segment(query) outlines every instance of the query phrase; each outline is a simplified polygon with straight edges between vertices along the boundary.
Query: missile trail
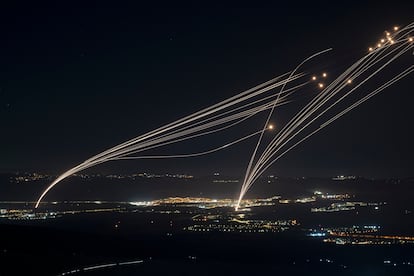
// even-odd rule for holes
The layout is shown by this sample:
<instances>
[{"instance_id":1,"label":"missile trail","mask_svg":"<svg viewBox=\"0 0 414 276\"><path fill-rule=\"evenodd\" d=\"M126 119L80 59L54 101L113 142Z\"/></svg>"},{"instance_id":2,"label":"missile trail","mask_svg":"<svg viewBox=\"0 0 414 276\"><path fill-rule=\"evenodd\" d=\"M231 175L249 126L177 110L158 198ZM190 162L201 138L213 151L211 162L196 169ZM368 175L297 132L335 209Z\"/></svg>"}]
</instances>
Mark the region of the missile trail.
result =
<instances>
[{"instance_id":1,"label":"missile trail","mask_svg":"<svg viewBox=\"0 0 414 276\"><path fill-rule=\"evenodd\" d=\"M275 108L278 103L280 96L283 92L286 85L286 84L287 83L283 84L274 102L265 122L262 132L259 137L254 150L251 157L245 174L244 183L247 181L251 167L253 163L255 158L261 142L265 131L268 127L269 122L273 114ZM332 50L332 48L330 48L316 53L308 57L304 60L290 73L289 78L293 76L300 67L305 63L315 57Z\"/></svg>"},{"instance_id":2,"label":"missile trail","mask_svg":"<svg viewBox=\"0 0 414 276\"><path fill-rule=\"evenodd\" d=\"M281 101L275 106L278 106L289 102L289 97L293 95L299 89L310 82L304 79L305 74L301 73L285 77L290 73L285 73L266 82L256 86L221 102L201 110L176 121L122 143L100 153L86 160L58 176L42 193L36 203L35 208L38 208L41 201L51 189L61 181L75 173L106 162L121 159L125 159L132 154L135 154L152 149L210 134L216 133L233 127L247 119L272 107L273 103L274 97L280 97ZM288 82L295 82L292 89L286 90L281 93L272 93L273 90Z\"/></svg>"},{"instance_id":3,"label":"missile trail","mask_svg":"<svg viewBox=\"0 0 414 276\"><path fill-rule=\"evenodd\" d=\"M260 131L255 132L244 137L238 139L234 141L228 143L216 148L201 152L185 154L175 155L168 155L142 156L135 156L123 157L119 157L113 160L118 160L139 159L159 159L176 158L195 157L210 154L221 150L224 149L241 142L245 140L255 136L260 133L262 133L262 130L258 130Z\"/></svg>"},{"instance_id":4,"label":"missile trail","mask_svg":"<svg viewBox=\"0 0 414 276\"><path fill-rule=\"evenodd\" d=\"M369 52L357 60L329 83L319 82L318 87L320 92L313 96L309 92L317 78L308 79L308 72L299 72L306 62L332 50L331 48L316 53L305 59L291 71L283 74L213 105L119 144L93 156L66 171L57 177L41 194L36 202L35 208L38 208L40 203L50 190L66 178L76 173L105 162L122 160L188 158L206 155L223 150L257 136L258 137L247 165L236 206L238 210L244 196L261 175L277 161L299 145L346 114L414 71L414 65L403 68L396 63L403 58L405 54L413 49L414 44L412 36L414 26L414 22L402 28L398 28L393 32L387 32L387 37L379 42L376 47L369 47ZM208 150L186 153L179 153L167 155L153 155L146 152L151 150L163 148L173 144L191 141L204 136L221 134L243 126L257 115L265 116L263 127L255 131L256 127L246 133L230 139L230 142L215 146ZM296 95L304 96L311 99L283 126L278 128L266 144L264 142L264 133L271 130L269 123L274 116L275 111L281 106L294 104ZM377 88L367 87L368 83L378 76L386 79ZM397 66L399 71L394 71L394 77L390 79L382 73L391 66ZM327 79L327 74L323 73L321 77Z\"/></svg>"},{"instance_id":5,"label":"missile trail","mask_svg":"<svg viewBox=\"0 0 414 276\"><path fill-rule=\"evenodd\" d=\"M386 88L407 75L412 72L411 67L380 87L361 99L352 104L329 119L318 128L295 143L293 140L300 135L322 116L335 107L371 79L408 51L413 48L412 40L407 38L413 31L413 22L393 35L393 40L385 43L380 47L370 50L370 53L363 57L352 65L333 81L318 95L313 99L300 111L276 134L274 138L263 151L253 167L246 173L246 177L241 187L240 193L236 209L238 209L241 201L254 182L274 163L293 148L359 105ZM358 83L348 90L347 88L353 81L360 79ZM289 146L290 141L295 144ZM284 147L289 148L283 151Z\"/></svg>"},{"instance_id":6,"label":"missile trail","mask_svg":"<svg viewBox=\"0 0 414 276\"><path fill-rule=\"evenodd\" d=\"M309 138L318 132L338 119L361 104L382 91L414 71L414 65L408 68L403 72L378 88L371 92L362 99L352 105L334 116L334 117L325 122L318 128L309 134L280 154L269 164L263 169L263 172L278 160L286 154L291 150ZM255 182L258 178L258 175L251 181Z\"/></svg>"}]
</instances>

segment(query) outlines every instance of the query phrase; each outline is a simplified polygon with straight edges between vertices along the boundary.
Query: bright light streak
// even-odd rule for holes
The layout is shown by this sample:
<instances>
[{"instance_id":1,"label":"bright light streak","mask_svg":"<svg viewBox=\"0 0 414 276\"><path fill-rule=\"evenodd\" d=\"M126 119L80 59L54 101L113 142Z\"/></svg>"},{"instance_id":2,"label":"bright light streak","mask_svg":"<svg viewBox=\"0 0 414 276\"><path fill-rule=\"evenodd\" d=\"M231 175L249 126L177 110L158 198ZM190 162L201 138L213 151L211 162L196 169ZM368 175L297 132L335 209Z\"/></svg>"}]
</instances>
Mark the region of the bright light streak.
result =
<instances>
[{"instance_id":1,"label":"bright light streak","mask_svg":"<svg viewBox=\"0 0 414 276\"><path fill-rule=\"evenodd\" d=\"M414 47L410 44L400 44L396 47L389 47L380 43L377 46L382 49L372 54L368 54L357 61L346 70L333 81L320 93L313 99L284 126L278 132L274 138L263 151L261 156L258 156L256 163L246 174L247 176L241 188L236 210L240 208L240 203L244 196L256 180L273 164L283 156L298 145L322 129L370 98L407 75L414 72L414 65L410 67L395 77L367 95L362 97L354 103L340 111L330 119L323 123L318 125L317 120L321 120L322 116L335 107L339 107L338 104L363 85L373 77L383 71L383 69L396 60L405 53ZM396 44L405 40L404 36L414 32L414 23L411 23L394 35L392 41ZM350 88L345 88L344 84L351 84L356 77L360 77L357 84ZM314 130L310 129L313 125Z\"/></svg>"},{"instance_id":2,"label":"bright light streak","mask_svg":"<svg viewBox=\"0 0 414 276\"><path fill-rule=\"evenodd\" d=\"M111 267L118 265L115 263L109 263L111 264L107 264L92 266L83 268L84 271L99 269Z\"/></svg>"},{"instance_id":3,"label":"bright light streak","mask_svg":"<svg viewBox=\"0 0 414 276\"><path fill-rule=\"evenodd\" d=\"M216 104L164 126L144 134L111 148L88 159L57 177L42 193L36 203L35 207L37 208L42 200L51 189L61 181L75 173L86 169L109 161L127 159L131 159L150 158L143 156L130 156L155 148L219 132L237 125L246 120L259 113L279 106L288 103L288 97L307 83L303 78L306 75L302 73L292 74L286 73L265 82ZM274 93L274 89L282 87L286 84L291 82L295 82L292 88L286 89L279 93ZM207 153L195 154L179 154L170 157L185 157L198 156ZM275 105L275 98L280 98ZM218 149L226 149L226 145ZM208 152L215 152L216 150L212 150Z\"/></svg>"},{"instance_id":4,"label":"bright light streak","mask_svg":"<svg viewBox=\"0 0 414 276\"><path fill-rule=\"evenodd\" d=\"M139 264L145 262L142 260L136 260L136 261L120 262L119 264L120 266L125 265Z\"/></svg>"},{"instance_id":5,"label":"bright light streak","mask_svg":"<svg viewBox=\"0 0 414 276\"><path fill-rule=\"evenodd\" d=\"M243 197L258 178L274 163L285 154L323 128L371 97L410 73L414 70L410 68L372 92L353 93L358 89L405 53L413 49L414 44L401 42L413 42L414 22L403 28L394 27L395 32L391 40L387 31L387 37L394 46L379 43L377 51L371 52L375 49L369 46L369 53L359 59L325 87L323 82L318 82L318 88L325 88L310 100L288 123L275 133L273 138L262 150L259 146L264 131L274 129L274 125L268 124L275 107L288 103L292 100L289 96L295 93L300 88L309 83L309 77L304 73L296 73L297 69L306 61L331 49L319 52L306 59L294 70L238 94L214 105L113 147L86 160L57 177L43 192L36 203L36 209L45 195L59 182L76 173L97 165L110 161L127 159L172 158L185 158L209 154L225 148L260 134L260 137L246 171L244 180L241 188L236 210L240 210L239 205ZM230 142L207 151L184 154L151 156L140 154L149 150L192 139L229 129L262 112L270 110L267 120L260 130L244 136L236 138ZM352 94L358 94L358 98L347 107L343 107L338 111L341 102ZM350 87L346 85L352 83L358 77L358 81ZM325 114L330 115L328 119L320 116ZM312 76L312 80L316 80L317 76ZM317 122L323 118L326 122ZM290 89L284 89L288 84ZM328 75L323 73L324 79Z\"/></svg>"}]
</instances>

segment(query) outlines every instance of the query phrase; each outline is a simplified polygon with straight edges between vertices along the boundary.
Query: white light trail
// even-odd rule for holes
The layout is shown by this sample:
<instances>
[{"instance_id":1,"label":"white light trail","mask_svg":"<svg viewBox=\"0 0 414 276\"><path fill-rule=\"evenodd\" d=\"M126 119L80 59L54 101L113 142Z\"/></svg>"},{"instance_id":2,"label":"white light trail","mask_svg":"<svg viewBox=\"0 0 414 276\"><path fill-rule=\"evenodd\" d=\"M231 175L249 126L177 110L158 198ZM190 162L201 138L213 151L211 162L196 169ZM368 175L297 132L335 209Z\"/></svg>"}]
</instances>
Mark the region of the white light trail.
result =
<instances>
[{"instance_id":1,"label":"white light trail","mask_svg":"<svg viewBox=\"0 0 414 276\"><path fill-rule=\"evenodd\" d=\"M369 47L367 54L355 62L335 78L329 71L310 75L298 71L307 61L331 50L330 48L317 53L303 60L295 69L195 113L129 140L104 151L86 160L58 176L41 194L36 203L36 209L48 192L60 182L71 175L89 168L106 162L119 160L144 159L186 158L207 155L230 147L258 135L259 137L247 166L236 207L238 208L244 196L261 175L272 165L283 156L298 145L358 106L414 71L413 66L399 69L395 76L373 90L365 85L373 78L377 76L414 47L413 38L414 22L404 27L395 27L392 33L386 31L386 38L382 38L376 43L378 47ZM232 139L228 142L208 150L190 153L163 155L142 154L151 150L213 134L217 134L239 126L256 115L266 113L266 119L260 130L248 133ZM294 102L294 95L303 95L306 88L320 91L282 127L275 128L269 123L276 108ZM264 132L274 131L271 140L261 149ZM323 79L322 83L317 79Z\"/></svg>"},{"instance_id":2,"label":"white light trail","mask_svg":"<svg viewBox=\"0 0 414 276\"><path fill-rule=\"evenodd\" d=\"M134 261L129 261L116 263L112 263L96 265L75 269L65 272L60 273L58 276L62 276L74 274L79 274L83 272L94 270L106 269L107 268L118 266L125 266L137 264L140 264L144 262L143 260L132 260Z\"/></svg>"},{"instance_id":3,"label":"white light trail","mask_svg":"<svg viewBox=\"0 0 414 276\"><path fill-rule=\"evenodd\" d=\"M120 266L125 265L139 264L145 262L142 260L136 260L136 261L120 262L119 264Z\"/></svg>"},{"instance_id":4,"label":"white light trail","mask_svg":"<svg viewBox=\"0 0 414 276\"><path fill-rule=\"evenodd\" d=\"M86 271L100 269L116 266L118 264L114 263L108 263L110 264L105 264L92 266L83 268L84 271Z\"/></svg>"},{"instance_id":5,"label":"white light trail","mask_svg":"<svg viewBox=\"0 0 414 276\"><path fill-rule=\"evenodd\" d=\"M247 119L268 109L274 108L280 105L289 103L289 98L309 82L304 79L305 74L301 73L293 75L289 73L285 73L264 83L254 87L212 106L142 135L104 151L88 159L58 176L42 193L36 203L35 208L38 208L40 203L44 197L53 187L66 178L78 172L105 162L123 159L139 159L143 157L139 156L130 156L132 155L149 150L222 131L235 126ZM293 82L293 88L277 93L272 93L273 90L286 84ZM177 157L204 155L196 152L195 154L188 154L174 155ZM212 152L229 147L225 145L209 152ZM274 104L274 97L281 98L277 105ZM240 138L235 140L239 142L248 138ZM236 143L229 143L232 145Z\"/></svg>"},{"instance_id":6,"label":"white light trail","mask_svg":"<svg viewBox=\"0 0 414 276\"><path fill-rule=\"evenodd\" d=\"M339 112L334 114L318 127L315 122L333 108L337 106L365 84L369 80L381 72L392 63L414 47L407 38L413 32L414 24L412 23L392 35L394 39L381 45L381 48L371 49L367 55L363 57L352 65L326 87L307 105L300 111L278 132L274 138L263 151L254 166L245 171L247 176L242 185L236 209L240 207L240 203L244 196L256 180L273 164L292 149L337 119L380 92L402 78L413 72L412 66L405 70L392 79L366 95L352 103ZM310 134L304 134L305 131L310 131ZM312 131L312 126L317 129ZM300 138L295 142L294 138ZM350 83L354 84L349 88Z\"/></svg>"}]
</instances>

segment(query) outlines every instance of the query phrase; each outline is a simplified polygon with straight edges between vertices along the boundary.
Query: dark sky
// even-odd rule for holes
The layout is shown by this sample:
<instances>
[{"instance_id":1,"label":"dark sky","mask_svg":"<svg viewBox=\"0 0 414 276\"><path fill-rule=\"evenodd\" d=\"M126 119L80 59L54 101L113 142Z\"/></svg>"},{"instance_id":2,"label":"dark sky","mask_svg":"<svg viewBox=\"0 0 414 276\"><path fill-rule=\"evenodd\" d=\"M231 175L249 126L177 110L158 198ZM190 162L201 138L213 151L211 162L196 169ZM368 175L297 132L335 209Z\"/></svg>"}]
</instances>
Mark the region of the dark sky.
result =
<instances>
[{"instance_id":1,"label":"dark sky","mask_svg":"<svg viewBox=\"0 0 414 276\"><path fill-rule=\"evenodd\" d=\"M42 5L30 3L0 4L0 113L1 133L0 171L25 170L58 173L107 148L217 102L291 69L306 56L332 46L335 51L325 66L335 69L335 61L350 62L365 54L367 47L378 39L384 30L396 24L405 25L414 21L414 3L398 4L395 0L388 4L332 1L325 3L311 1L306 4L299 2L265 5L222 4L166 5L160 2L149 5L134 1L128 4L117 4L98 1L76 6L72 1L56 1L56 3ZM313 176L339 174L343 173L377 177L413 175L414 153L412 121L414 116L412 108L413 96L412 86L414 79L412 75L346 116L284 157L272 170L282 175ZM242 174L251 152L251 144L247 144L202 160L158 161L132 161L108 164L92 169L96 171L124 171L161 170L207 173L218 170L234 174ZM188 151L195 150L198 145L188 145Z\"/></svg>"}]
</instances>

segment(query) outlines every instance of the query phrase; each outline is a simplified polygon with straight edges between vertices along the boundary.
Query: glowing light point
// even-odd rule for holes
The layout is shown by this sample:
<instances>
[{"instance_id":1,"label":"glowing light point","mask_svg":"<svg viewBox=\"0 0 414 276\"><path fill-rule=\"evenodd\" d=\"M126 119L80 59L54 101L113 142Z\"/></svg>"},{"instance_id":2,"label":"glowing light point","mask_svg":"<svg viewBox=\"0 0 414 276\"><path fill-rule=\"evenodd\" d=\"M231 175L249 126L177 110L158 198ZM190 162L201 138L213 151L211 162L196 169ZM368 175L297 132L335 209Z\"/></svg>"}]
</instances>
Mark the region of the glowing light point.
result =
<instances>
[{"instance_id":1,"label":"glowing light point","mask_svg":"<svg viewBox=\"0 0 414 276\"><path fill-rule=\"evenodd\" d=\"M413 42L414 41L413 37L409 37L408 40L409 42Z\"/></svg>"},{"instance_id":2,"label":"glowing light point","mask_svg":"<svg viewBox=\"0 0 414 276\"><path fill-rule=\"evenodd\" d=\"M352 79L348 79L347 82L349 84L353 83L352 82Z\"/></svg>"},{"instance_id":3,"label":"glowing light point","mask_svg":"<svg viewBox=\"0 0 414 276\"><path fill-rule=\"evenodd\" d=\"M398 26L394 26L393 30L396 31L400 30L399 29L399 27Z\"/></svg>"},{"instance_id":4,"label":"glowing light point","mask_svg":"<svg viewBox=\"0 0 414 276\"><path fill-rule=\"evenodd\" d=\"M323 83L319 83L318 86L319 88L323 88L324 86L324 84Z\"/></svg>"},{"instance_id":5,"label":"glowing light point","mask_svg":"<svg viewBox=\"0 0 414 276\"><path fill-rule=\"evenodd\" d=\"M382 46L379 42L377 45L377 47L381 47Z\"/></svg>"},{"instance_id":6,"label":"glowing light point","mask_svg":"<svg viewBox=\"0 0 414 276\"><path fill-rule=\"evenodd\" d=\"M269 130L273 130L274 128L275 127L271 124L267 126L269 127L268 128Z\"/></svg>"},{"instance_id":7,"label":"glowing light point","mask_svg":"<svg viewBox=\"0 0 414 276\"><path fill-rule=\"evenodd\" d=\"M327 77L327 73L323 73L322 75L325 79Z\"/></svg>"},{"instance_id":8,"label":"glowing light point","mask_svg":"<svg viewBox=\"0 0 414 276\"><path fill-rule=\"evenodd\" d=\"M372 49L374 48L370 47L368 49L370 52L374 50Z\"/></svg>"},{"instance_id":9,"label":"glowing light point","mask_svg":"<svg viewBox=\"0 0 414 276\"><path fill-rule=\"evenodd\" d=\"M386 36L390 36L390 32L386 31L385 34L386 32Z\"/></svg>"},{"instance_id":10,"label":"glowing light point","mask_svg":"<svg viewBox=\"0 0 414 276\"><path fill-rule=\"evenodd\" d=\"M382 44L383 43L385 42L385 39L382 39L380 40Z\"/></svg>"},{"instance_id":11,"label":"glowing light point","mask_svg":"<svg viewBox=\"0 0 414 276\"><path fill-rule=\"evenodd\" d=\"M390 43L393 44L394 44L394 40L390 40Z\"/></svg>"},{"instance_id":12,"label":"glowing light point","mask_svg":"<svg viewBox=\"0 0 414 276\"><path fill-rule=\"evenodd\" d=\"M318 78L316 76L312 76L312 80L316 81L315 80Z\"/></svg>"}]
</instances>

